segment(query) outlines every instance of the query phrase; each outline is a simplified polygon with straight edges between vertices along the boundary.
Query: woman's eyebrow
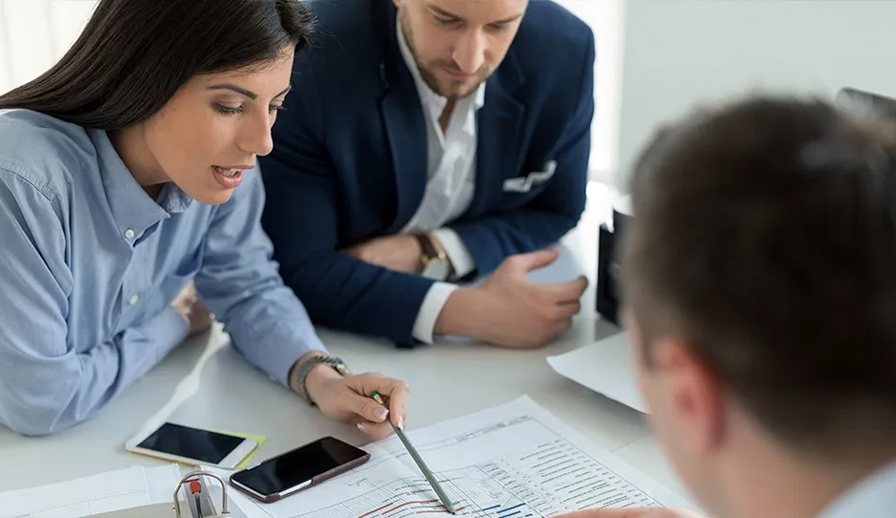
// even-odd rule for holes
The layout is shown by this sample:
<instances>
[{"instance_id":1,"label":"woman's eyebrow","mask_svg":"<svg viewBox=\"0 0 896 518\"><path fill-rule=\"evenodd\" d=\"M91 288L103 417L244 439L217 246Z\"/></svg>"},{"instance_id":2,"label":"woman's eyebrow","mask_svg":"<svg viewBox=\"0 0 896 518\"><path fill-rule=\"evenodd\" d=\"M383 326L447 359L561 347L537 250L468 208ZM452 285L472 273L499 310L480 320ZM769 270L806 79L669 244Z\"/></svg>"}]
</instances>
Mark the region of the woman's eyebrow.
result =
<instances>
[{"instance_id":1,"label":"woman's eyebrow","mask_svg":"<svg viewBox=\"0 0 896 518\"><path fill-rule=\"evenodd\" d=\"M255 93L233 84L228 83L209 86L208 90L230 90L240 94L252 100L256 100L258 96ZM275 96L275 98L280 97L286 94L291 90L292 86L291 85Z\"/></svg>"}]
</instances>

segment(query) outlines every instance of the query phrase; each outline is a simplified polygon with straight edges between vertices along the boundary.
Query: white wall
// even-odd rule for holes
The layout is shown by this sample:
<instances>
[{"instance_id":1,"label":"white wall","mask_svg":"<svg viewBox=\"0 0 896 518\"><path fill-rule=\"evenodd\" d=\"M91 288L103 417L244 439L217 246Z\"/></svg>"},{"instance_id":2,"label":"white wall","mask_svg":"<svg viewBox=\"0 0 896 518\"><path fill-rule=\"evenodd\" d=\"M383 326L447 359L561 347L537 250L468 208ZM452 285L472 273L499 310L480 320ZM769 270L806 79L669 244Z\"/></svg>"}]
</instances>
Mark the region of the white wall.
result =
<instances>
[{"instance_id":1,"label":"white wall","mask_svg":"<svg viewBox=\"0 0 896 518\"><path fill-rule=\"evenodd\" d=\"M75 40L96 4L96 0L0 0L0 92L4 92L28 81L43 73L59 59Z\"/></svg>"},{"instance_id":2,"label":"white wall","mask_svg":"<svg viewBox=\"0 0 896 518\"><path fill-rule=\"evenodd\" d=\"M621 0L555 0L591 26L594 33L596 49L595 78L595 115L592 127L592 150L590 166L592 179L606 182L612 180L613 173L617 169L618 139L621 87L622 55L622 29L625 13L625 2Z\"/></svg>"},{"instance_id":3,"label":"white wall","mask_svg":"<svg viewBox=\"0 0 896 518\"><path fill-rule=\"evenodd\" d=\"M0 0L0 94L34 78L52 66L70 46L79 34L98 0ZM619 113L621 75L621 34L624 0L555 0L593 27L596 39L597 61L595 68L595 91L596 113L594 120L591 168L593 178L608 182L617 168Z\"/></svg>"},{"instance_id":4,"label":"white wall","mask_svg":"<svg viewBox=\"0 0 896 518\"><path fill-rule=\"evenodd\" d=\"M624 44L619 145L619 163L622 168L617 176L617 185L624 187L624 180L633 160L659 123L685 113L698 102L710 101L759 89L766 91L792 91L833 96L840 87L847 85L896 96L896 0L627 0L623 34Z\"/></svg>"}]
</instances>

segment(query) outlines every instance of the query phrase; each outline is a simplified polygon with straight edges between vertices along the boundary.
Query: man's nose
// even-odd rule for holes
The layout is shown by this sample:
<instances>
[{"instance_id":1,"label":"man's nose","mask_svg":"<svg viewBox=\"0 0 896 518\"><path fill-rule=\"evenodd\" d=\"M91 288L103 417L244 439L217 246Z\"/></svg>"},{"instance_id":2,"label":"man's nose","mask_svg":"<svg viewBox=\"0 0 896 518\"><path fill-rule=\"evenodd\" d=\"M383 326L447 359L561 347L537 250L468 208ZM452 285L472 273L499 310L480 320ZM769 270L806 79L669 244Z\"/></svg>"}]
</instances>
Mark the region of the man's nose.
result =
<instances>
[{"instance_id":1,"label":"man's nose","mask_svg":"<svg viewBox=\"0 0 896 518\"><path fill-rule=\"evenodd\" d=\"M472 74L478 71L482 66L485 60L485 37L479 30L464 34L456 46L453 57L455 62L462 72L468 74Z\"/></svg>"}]
</instances>

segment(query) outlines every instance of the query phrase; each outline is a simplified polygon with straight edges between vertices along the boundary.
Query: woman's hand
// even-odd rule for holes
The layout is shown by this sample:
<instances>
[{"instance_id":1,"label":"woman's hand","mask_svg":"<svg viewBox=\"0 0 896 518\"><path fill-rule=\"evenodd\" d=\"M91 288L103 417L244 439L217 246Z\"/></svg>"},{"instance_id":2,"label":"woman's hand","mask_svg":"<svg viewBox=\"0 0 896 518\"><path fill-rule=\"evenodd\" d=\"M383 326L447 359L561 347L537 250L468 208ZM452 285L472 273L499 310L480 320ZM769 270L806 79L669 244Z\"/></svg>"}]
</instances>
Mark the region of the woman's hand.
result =
<instances>
[{"instance_id":1,"label":"woman's hand","mask_svg":"<svg viewBox=\"0 0 896 518\"><path fill-rule=\"evenodd\" d=\"M188 337L192 337L209 329L212 324L212 315L199 298L198 294L195 289L194 282L190 281L182 290L171 304L181 315L190 327Z\"/></svg>"},{"instance_id":2,"label":"woman's hand","mask_svg":"<svg viewBox=\"0 0 896 518\"><path fill-rule=\"evenodd\" d=\"M387 419L403 430L406 417L405 405L410 389L405 382L375 373L366 373L344 377L328 365L319 365L312 369L307 376L305 383L306 390L310 398L327 417L345 423L356 424L361 431L375 438L387 437L393 431ZM375 392L386 398L387 408L383 407L370 396Z\"/></svg>"}]
</instances>

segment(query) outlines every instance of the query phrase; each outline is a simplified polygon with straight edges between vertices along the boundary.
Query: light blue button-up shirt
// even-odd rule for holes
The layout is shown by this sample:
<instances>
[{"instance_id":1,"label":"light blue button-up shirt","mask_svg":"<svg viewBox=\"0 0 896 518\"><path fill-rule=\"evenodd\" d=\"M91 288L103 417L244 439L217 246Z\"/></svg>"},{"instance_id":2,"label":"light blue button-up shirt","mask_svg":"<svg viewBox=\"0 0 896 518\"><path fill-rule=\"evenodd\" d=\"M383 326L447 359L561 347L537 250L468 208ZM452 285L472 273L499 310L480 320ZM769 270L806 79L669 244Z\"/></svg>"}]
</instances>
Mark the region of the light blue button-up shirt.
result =
<instances>
[{"instance_id":1,"label":"light blue button-up shirt","mask_svg":"<svg viewBox=\"0 0 896 518\"><path fill-rule=\"evenodd\" d=\"M821 513L817 518L890 518L896 516L896 459L886 466L869 475L842 494Z\"/></svg>"},{"instance_id":2,"label":"light blue button-up shirt","mask_svg":"<svg viewBox=\"0 0 896 518\"><path fill-rule=\"evenodd\" d=\"M192 278L200 297L230 335L233 345L246 359L285 385L289 369L299 357L312 350L324 350L301 303L280 279L269 242L259 223L265 197L258 170L249 171L229 202L214 207L194 201L173 184L167 184L156 201L146 194L120 159L105 131L88 129L28 110L0 111L0 423L22 434L41 435L64 429L96 414L127 386L147 372L187 336L189 326L170 303Z\"/></svg>"}]
</instances>

